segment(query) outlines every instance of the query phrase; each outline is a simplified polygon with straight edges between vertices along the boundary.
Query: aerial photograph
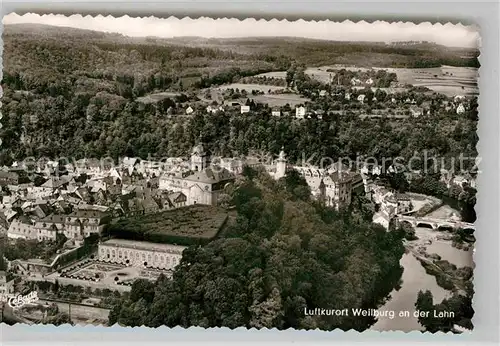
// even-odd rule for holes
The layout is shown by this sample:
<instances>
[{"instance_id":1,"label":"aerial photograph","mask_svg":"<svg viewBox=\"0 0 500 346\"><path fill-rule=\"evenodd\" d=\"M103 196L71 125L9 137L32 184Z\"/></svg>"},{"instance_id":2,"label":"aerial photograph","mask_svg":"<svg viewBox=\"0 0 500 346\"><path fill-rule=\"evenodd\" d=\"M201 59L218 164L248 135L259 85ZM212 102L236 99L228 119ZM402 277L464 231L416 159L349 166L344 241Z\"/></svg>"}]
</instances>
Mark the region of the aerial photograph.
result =
<instances>
[{"instance_id":1,"label":"aerial photograph","mask_svg":"<svg viewBox=\"0 0 500 346\"><path fill-rule=\"evenodd\" d=\"M10 13L3 18L3 64L0 133L0 321L8 324L85 325L136 327L266 328L312 330L401 331L469 333L473 328L476 179L480 173L477 146L480 38L477 27L448 23L295 21L246 19L178 18L43 15Z\"/></svg>"}]
</instances>

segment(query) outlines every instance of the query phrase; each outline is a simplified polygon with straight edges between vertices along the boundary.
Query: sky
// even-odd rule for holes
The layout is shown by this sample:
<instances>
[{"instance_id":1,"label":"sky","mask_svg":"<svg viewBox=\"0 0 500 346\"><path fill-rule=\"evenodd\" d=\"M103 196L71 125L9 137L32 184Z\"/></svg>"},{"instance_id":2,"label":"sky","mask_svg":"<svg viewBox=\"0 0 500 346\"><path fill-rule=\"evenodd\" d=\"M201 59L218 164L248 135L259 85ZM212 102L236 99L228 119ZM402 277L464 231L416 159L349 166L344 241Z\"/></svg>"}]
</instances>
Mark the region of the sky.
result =
<instances>
[{"instance_id":1,"label":"sky","mask_svg":"<svg viewBox=\"0 0 500 346\"><path fill-rule=\"evenodd\" d=\"M402 22L390 23L382 21L377 21L370 23L362 21L356 23L349 21L340 22L326 21L317 21L258 20L251 18L243 20L235 19L215 19L203 17L197 19L185 18L179 19L174 17L166 18L147 17L137 18L126 16L115 18L111 16L89 16L73 15L69 16L61 15L41 15L29 13L22 16L12 13L3 17L3 24L33 23L118 33L128 36L134 37L155 36L165 38L184 36L197 36L209 38L227 38L269 36L287 36L344 41L373 41L382 42L405 41L428 41L452 47L459 47L478 48L480 43L479 33L476 27L451 24L432 24L428 22L417 24L409 22Z\"/></svg>"}]
</instances>

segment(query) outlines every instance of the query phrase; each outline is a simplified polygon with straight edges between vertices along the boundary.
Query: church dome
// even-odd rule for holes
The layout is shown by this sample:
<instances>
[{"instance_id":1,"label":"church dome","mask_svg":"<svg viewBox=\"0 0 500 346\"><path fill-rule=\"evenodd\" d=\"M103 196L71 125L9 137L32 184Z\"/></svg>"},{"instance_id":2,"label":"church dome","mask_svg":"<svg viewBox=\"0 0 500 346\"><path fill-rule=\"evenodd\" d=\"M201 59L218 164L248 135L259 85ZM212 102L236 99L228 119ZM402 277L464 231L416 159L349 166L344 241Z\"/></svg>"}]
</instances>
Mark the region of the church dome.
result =
<instances>
[{"instance_id":1,"label":"church dome","mask_svg":"<svg viewBox=\"0 0 500 346\"><path fill-rule=\"evenodd\" d=\"M200 142L199 144L195 145L192 150L192 154L194 155L198 155L200 156L205 154L205 151L203 146Z\"/></svg>"}]
</instances>

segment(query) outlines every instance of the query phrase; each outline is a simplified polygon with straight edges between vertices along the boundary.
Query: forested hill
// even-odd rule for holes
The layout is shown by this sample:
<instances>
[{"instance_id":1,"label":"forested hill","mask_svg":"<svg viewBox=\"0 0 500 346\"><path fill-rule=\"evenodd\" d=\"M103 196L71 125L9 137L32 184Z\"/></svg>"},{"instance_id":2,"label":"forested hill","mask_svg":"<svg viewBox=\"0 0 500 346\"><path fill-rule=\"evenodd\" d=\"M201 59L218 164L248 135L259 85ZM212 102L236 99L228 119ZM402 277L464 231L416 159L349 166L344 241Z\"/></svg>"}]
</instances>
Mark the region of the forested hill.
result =
<instances>
[{"instance_id":1,"label":"forested hill","mask_svg":"<svg viewBox=\"0 0 500 346\"><path fill-rule=\"evenodd\" d=\"M205 86L238 81L241 77L267 71L288 69L295 61L287 55L273 55L272 51L265 53L244 54L224 49L201 47L187 47L148 42L143 38L140 44L130 43L125 36L82 30L42 26L30 27L7 25L4 32L3 125L0 134L3 141L0 154L0 164L11 164L13 160L22 160L28 156L43 157L69 157L74 158L111 156L115 158L129 156L146 158L149 154L157 158L187 154L202 131L204 141L212 151L221 155L245 155L251 150L277 153L283 144L291 160L314 155L336 158L349 156L357 152L376 157L411 157L415 151L427 150L440 156L455 157L460 153L475 158L477 118L455 118L444 114L401 121L396 125L387 120L373 121L353 116L325 117L324 121L297 122L288 117L278 118L268 116L271 110L263 106L256 106L253 115L232 117L227 114L199 114L189 119L182 117L167 117L167 109L174 108L177 114L183 114L189 103L193 101L202 81ZM149 93L166 90L185 93L189 96L166 101L158 107L142 107L137 98ZM304 46L280 43L281 39L261 39L269 47L281 47L295 53L296 59L310 59L330 51L322 46L301 55ZM248 39L246 47L255 46L256 51L261 48L254 39ZM327 109L332 106L323 102L317 106ZM319 44L318 40L307 40L312 44ZM377 54L363 54L368 58ZM412 95L418 100L421 95Z\"/></svg>"},{"instance_id":2,"label":"forested hill","mask_svg":"<svg viewBox=\"0 0 500 346\"><path fill-rule=\"evenodd\" d=\"M285 56L290 59L309 66L315 66L333 64L346 64L367 67L435 67L443 65L479 67L478 57L480 53L478 49L456 48L447 47L432 43L423 43L408 45L387 44L380 42L356 42L336 41L291 37L258 37L236 38L212 38L190 37L163 38L153 37L129 37L114 33L107 33L80 29L33 24L5 25L4 32L4 39L18 38L22 36L26 38L69 40L72 42L101 44L108 43L116 45L126 44L135 45L152 45L161 47L170 46L185 46L193 48L210 48L248 55L254 55L272 57Z\"/></svg>"},{"instance_id":3,"label":"forested hill","mask_svg":"<svg viewBox=\"0 0 500 346\"><path fill-rule=\"evenodd\" d=\"M324 308L335 309L376 308L398 283L402 272L399 261L404 252L401 232L387 232L380 226L371 223L372 211L365 208L362 199L355 201L351 210L344 215L311 200L310 190L304 179L295 172L277 182L265 173L246 168L229 193L237 210L237 219L231 223L219 238L202 247L190 247L184 251L182 259L171 280L160 277L155 283L144 280L135 281L129 296L116 304L109 317L110 324L118 323L129 326L177 326L226 327L287 328L332 330L336 328L364 330L374 322L374 318L349 316L308 316L304 309Z\"/></svg>"}]
</instances>

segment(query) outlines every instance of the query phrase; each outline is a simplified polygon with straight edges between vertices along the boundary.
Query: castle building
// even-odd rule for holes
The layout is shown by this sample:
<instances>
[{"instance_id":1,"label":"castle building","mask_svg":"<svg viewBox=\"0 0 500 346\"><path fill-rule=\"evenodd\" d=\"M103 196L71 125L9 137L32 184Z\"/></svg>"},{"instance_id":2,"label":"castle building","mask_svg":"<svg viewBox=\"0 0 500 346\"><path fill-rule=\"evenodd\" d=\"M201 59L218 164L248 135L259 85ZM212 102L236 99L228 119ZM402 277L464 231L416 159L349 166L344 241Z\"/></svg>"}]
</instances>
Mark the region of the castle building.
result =
<instances>
[{"instance_id":1,"label":"castle building","mask_svg":"<svg viewBox=\"0 0 500 346\"><path fill-rule=\"evenodd\" d=\"M210 157L204 149L202 144L198 144L193 148L190 161L190 171L184 172L180 172L174 175L164 175L160 178L159 189L168 190L174 192L182 192L187 198L185 205L201 204L208 205L217 205L219 197L226 185L234 181L235 175L227 169L219 165L210 165Z\"/></svg>"},{"instance_id":2,"label":"castle building","mask_svg":"<svg viewBox=\"0 0 500 346\"><path fill-rule=\"evenodd\" d=\"M276 179L286 176L288 169L295 169L306 181L311 190L313 197L323 201L325 205L337 208L347 206L351 203L352 195L353 190L363 186L363 179L359 173L351 172L345 167L339 167L335 165L327 169L323 169L311 166L288 166L286 156L283 147L278 158L275 162L274 166L267 167L268 173Z\"/></svg>"},{"instance_id":3,"label":"castle building","mask_svg":"<svg viewBox=\"0 0 500 346\"><path fill-rule=\"evenodd\" d=\"M172 269L179 264L182 257L182 253L185 248L184 246L137 241L122 239L111 239L98 245L98 260L104 262L120 264L141 268Z\"/></svg>"}]
</instances>

